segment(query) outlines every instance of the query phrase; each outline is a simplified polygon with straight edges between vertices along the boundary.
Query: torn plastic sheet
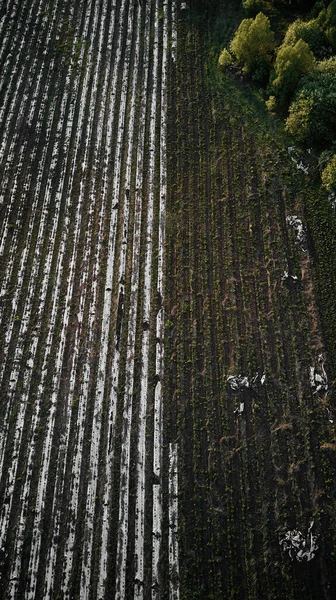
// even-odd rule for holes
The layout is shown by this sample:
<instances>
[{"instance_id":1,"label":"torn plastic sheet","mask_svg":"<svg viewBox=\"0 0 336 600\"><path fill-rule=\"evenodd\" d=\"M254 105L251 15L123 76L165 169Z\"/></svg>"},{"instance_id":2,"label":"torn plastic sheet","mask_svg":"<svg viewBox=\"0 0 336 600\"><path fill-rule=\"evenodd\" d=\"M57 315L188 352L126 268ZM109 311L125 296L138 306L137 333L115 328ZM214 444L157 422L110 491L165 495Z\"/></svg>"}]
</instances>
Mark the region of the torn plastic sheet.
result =
<instances>
[{"instance_id":1,"label":"torn plastic sheet","mask_svg":"<svg viewBox=\"0 0 336 600\"><path fill-rule=\"evenodd\" d=\"M282 277L282 280L293 279L291 280L296 281L298 280L298 276L291 275L287 270L285 270Z\"/></svg>"},{"instance_id":2,"label":"torn plastic sheet","mask_svg":"<svg viewBox=\"0 0 336 600\"><path fill-rule=\"evenodd\" d=\"M296 150L295 146L291 146L287 149L292 161L296 164L298 170L301 170L304 174L308 175L309 171L309 167L304 165L303 161L300 158L299 154Z\"/></svg>"},{"instance_id":3,"label":"torn plastic sheet","mask_svg":"<svg viewBox=\"0 0 336 600\"><path fill-rule=\"evenodd\" d=\"M234 414L236 414L241 415L244 411L244 406L245 406L244 402L240 402L238 407L234 410Z\"/></svg>"},{"instance_id":4,"label":"torn plastic sheet","mask_svg":"<svg viewBox=\"0 0 336 600\"><path fill-rule=\"evenodd\" d=\"M266 380L266 375L264 372L260 377L257 371L254 376L250 379L246 376L240 374L236 376L234 375L227 377L227 382L232 390L236 391L241 390L245 388L253 387L260 381L261 386L262 384L263 386Z\"/></svg>"},{"instance_id":5,"label":"torn plastic sheet","mask_svg":"<svg viewBox=\"0 0 336 600\"><path fill-rule=\"evenodd\" d=\"M301 531L295 529L293 530L289 530L285 533L284 537L280 537L279 542L280 546L282 546L283 551L288 553L292 561L295 559L299 562L310 562L314 557L319 547L317 543L318 535L313 535L312 530L314 524L314 520L312 520L308 529L307 535L303 535Z\"/></svg>"},{"instance_id":6,"label":"torn plastic sheet","mask_svg":"<svg viewBox=\"0 0 336 600\"><path fill-rule=\"evenodd\" d=\"M334 419L332 418L333 416L329 408L327 406L326 408L328 416L328 419L329 423L333 424L334 423Z\"/></svg>"},{"instance_id":7,"label":"torn plastic sheet","mask_svg":"<svg viewBox=\"0 0 336 600\"><path fill-rule=\"evenodd\" d=\"M301 245L302 247L306 242L307 240L306 235L306 231L301 219L298 218L297 215L286 216L286 222L294 229L296 236L297 243ZM307 250L303 248L301 248L305 251Z\"/></svg>"},{"instance_id":8,"label":"torn plastic sheet","mask_svg":"<svg viewBox=\"0 0 336 600\"><path fill-rule=\"evenodd\" d=\"M324 368L324 362L323 355L320 353L316 366L311 366L309 370L309 377L310 385L314 390L314 394L321 392L328 392L328 378L326 372Z\"/></svg>"},{"instance_id":9,"label":"torn plastic sheet","mask_svg":"<svg viewBox=\"0 0 336 600\"><path fill-rule=\"evenodd\" d=\"M331 203L331 207L334 209L336 209L336 193L333 192L329 194L328 199Z\"/></svg>"}]
</instances>

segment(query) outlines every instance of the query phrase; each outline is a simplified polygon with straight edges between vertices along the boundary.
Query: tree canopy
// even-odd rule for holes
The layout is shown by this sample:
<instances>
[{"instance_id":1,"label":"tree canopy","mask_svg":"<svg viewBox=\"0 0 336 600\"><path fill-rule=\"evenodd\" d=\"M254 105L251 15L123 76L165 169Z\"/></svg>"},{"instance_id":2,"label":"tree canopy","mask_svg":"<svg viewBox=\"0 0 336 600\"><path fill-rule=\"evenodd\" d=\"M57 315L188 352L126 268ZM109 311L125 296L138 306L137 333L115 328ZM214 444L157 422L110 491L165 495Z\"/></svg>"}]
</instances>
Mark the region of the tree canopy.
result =
<instances>
[{"instance_id":1,"label":"tree canopy","mask_svg":"<svg viewBox=\"0 0 336 600\"><path fill-rule=\"evenodd\" d=\"M240 64L242 64L244 72L253 76L257 79L264 79L268 74L275 46L274 41L274 34L271 29L270 22L267 16L261 12L253 19L244 19L241 23L231 43L230 48Z\"/></svg>"},{"instance_id":2,"label":"tree canopy","mask_svg":"<svg viewBox=\"0 0 336 600\"><path fill-rule=\"evenodd\" d=\"M272 82L272 88L276 97L280 104L284 107L288 104L296 89L299 81L302 76L307 74L312 71L315 63L315 59L313 54L309 48L308 44L300 38L292 47L284 44L280 47L275 60L274 68L275 76Z\"/></svg>"},{"instance_id":3,"label":"tree canopy","mask_svg":"<svg viewBox=\"0 0 336 600\"><path fill-rule=\"evenodd\" d=\"M328 38L317 19L305 21L298 19L290 24L287 30L284 40L283 45L289 45L294 46L300 39L306 42L312 52L318 57L323 57L329 54L331 50Z\"/></svg>"},{"instance_id":4,"label":"tree canopy","mask_svg":"<svg viewBox=\"0 0 336 600\"><path fill-rule=\"evenodd\" d=\"M336 192L336 155L335 153L331 159L323 170L321 176L324 187L330 192Z\"/></svg>"},{"instance_id":5,"label":"tree canopy","mask_svg":"<svg viewBox=\"0 0 336 600\"><path fill-rule=\"evenodd\" d=\"M304 78L297 93L289 109L289 115L286 122L286 128L295 138L299 142L310 146L325 147L336 138L336 79L334 74L320 72L316 70L310 75Z\"/></svg>"}]
</instances>

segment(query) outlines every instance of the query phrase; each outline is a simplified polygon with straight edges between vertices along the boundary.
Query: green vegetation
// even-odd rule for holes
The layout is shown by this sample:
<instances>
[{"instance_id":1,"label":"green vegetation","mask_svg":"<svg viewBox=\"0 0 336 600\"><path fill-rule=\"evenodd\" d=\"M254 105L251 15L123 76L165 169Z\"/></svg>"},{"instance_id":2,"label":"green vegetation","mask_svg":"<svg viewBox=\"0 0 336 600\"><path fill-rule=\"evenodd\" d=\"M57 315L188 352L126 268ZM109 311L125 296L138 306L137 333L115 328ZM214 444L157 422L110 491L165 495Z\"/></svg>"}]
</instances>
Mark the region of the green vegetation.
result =
<instances>
[{"instance_id":1,"label":"green vegetation","mask_svg":"<svg viewBox=\"0 0 336 600\"><path fill-rule=\"evenodd\" d=\"M335 283L329 275L336 260L336 222L331 203L319 180L319 169L315 155L289 154L290 138L281 121L287 114L271 116L264 103L272 89L263 92L244 75L255 80L254 67L243 54L253 18L240 27L247 35L230 45L243 19L236 2L228 0L208 23L191 11L179 20L179 50L173 70L170 104L167 239L165 410L167 430L179 443L180 485L179 502L181 599L280 600L311 600L335 593L335 501L332 490L334 473L335 429L326 416L332 408L333 390L322 398L310 390L308 372L316 357L326 349L328 376L336 372L336 336ZM279 547L279 535L284 527L305 529L312 517L323 548L316 561L304 566L291 562ZM302 38L293 44L309 57L307 69L304 61L288 104L311 74L332 72L333 62L328 56L321 61ZM227 384L227 376L239 374L250 376L265 369L267 385L233 392ZM301 249L285 217L298 214L308 231L307 248ZM280 35L267 13L278 48L283 42L285 31ZM308 176L297 169L301 159L310 167ZM290 12L291 7L273 3L272 10ZM298 280L284 280L284 269ZM332 158L329 154L322 167L326 168ZM243 403L242 414L234 411ZM272 55L273 68L277 52Z\"/></svg>"},{"instance_id":2,"label":"green vegetation","mask_svg":"<svg viewBox=\"0 0 336 600\"><path fill-rule=\"evenodd\" d=\"M330 192L336 193L336 154L334 154L322 171L322 175L321 176L324 187Z\"/></svg>"},{"instance_id":3,"label":"green vegetation","mask_svg":"<svg viewBox=\"0 0 336 600\"><path fill-rule=\"evenodd\" d=\"M291 135L300 143L309 147L325 147L336 138L336 78L334 74L327 73L316 71L309 76L303 79L301 85L294 98L289 110L289 116L286 121L286 128Z\"/></svg>"},{"instance_id":4,"label":"green vegetation","mask_svg":"<svg viewBox=\"0 0 336 600\"><path fill-rule=\"evenodd\" d=\"M329 43L327 36L317 19L308 21L304 21L300 18L290 24L285 35L283 45L285 46L294 46L300 40L304 41L315 56L323 58L327 54L330 52Z\"/></svg>"},{"instance_id":5,"label":"green vegetation","mask_svg":"<svg viewBox=\"0 0 336 600\"><path fill-rule=\"evenodd\" d=\"M314 57L306 42L300 39L292 46L282 45L277 53L274 66L275 76L271 84L271 88L280 106L283 107L287 106L295 91L302 76L309 73L313 69L314 63Z\"/></svg>"},{"instance_id":6,"label":"green vegetation","mask_svg":"<svg viewBox=\"0 0 336 600\"><path fill-rule=\"evenodd\" d=\"M272 56L274 49L274 35L270 27L270 21L261 11L254 19L244 19L240 25L231 43L230 48L239 63L243 65L243 72L252 75L253 79L263 80L267 77L270 68Z\"/></svg>"},{"instance_id":7,"label":"green vegetation","mask_svg":"<svg viewBox=\"0 0 336 600\"><path fill-rule=\"evenodd\" d=\"M313 147L316 152L330 148L335 140L336 128L335 122L336 58L336 1L320 0L314 3L308 2L293 2L262 0L244 0L242 4L246 12L255 17L242 20L229 45L236 63L242 67L241 72L251 78L265 83L264 98L267 107L271 114L277 113L285 119L285 127L294 142L303 147ZM220 54L219 65L223 71L233 63L225 47ZM267 85L267 74L270 70L270 77Z\"/></svg>"}]
</instances>

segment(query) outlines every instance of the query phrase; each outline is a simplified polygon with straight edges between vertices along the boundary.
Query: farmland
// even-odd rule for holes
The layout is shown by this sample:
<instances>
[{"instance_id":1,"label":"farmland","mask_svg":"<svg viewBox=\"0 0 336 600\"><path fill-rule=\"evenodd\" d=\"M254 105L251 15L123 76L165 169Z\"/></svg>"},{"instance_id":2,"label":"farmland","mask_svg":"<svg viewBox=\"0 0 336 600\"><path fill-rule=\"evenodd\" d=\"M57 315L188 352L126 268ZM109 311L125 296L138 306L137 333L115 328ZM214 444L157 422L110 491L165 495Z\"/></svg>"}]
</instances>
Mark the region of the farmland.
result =
<instances>
[{"instance_id":1,"label":"farmland","mask_svg":"<svg viewBox=\"0 0 336 600\"><path fill-rule=\"evenodd\" d=\"M332 600L336 591L335 433L332 376L335 366L332 343L335 324L327 286L330 241L324 239L316 215L323 211L327 233L335 226L335 215L320 189L311 190L311 182L262 121L240 87L229 78L220 80L211 61L206 32L192 7L169 0L22 0L9 0L1 14L0 151L1 196L0 281L0 596L7 599L137 599ZM310 539L309 560L298 561L290 541L293 530Z\"/></svg>"}]
</instances>

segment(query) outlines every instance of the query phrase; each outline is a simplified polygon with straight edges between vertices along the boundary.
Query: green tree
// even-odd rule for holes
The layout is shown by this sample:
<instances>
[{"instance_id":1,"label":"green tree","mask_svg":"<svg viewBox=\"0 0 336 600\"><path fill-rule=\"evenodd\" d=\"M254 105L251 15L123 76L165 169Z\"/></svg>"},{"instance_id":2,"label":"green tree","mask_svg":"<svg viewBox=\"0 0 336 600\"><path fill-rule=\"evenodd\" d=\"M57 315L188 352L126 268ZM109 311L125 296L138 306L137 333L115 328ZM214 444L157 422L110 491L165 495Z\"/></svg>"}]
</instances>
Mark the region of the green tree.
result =
<instances>
[{"instance_id":1,"label":"green tree","mask_svg":"<svg viewBox=\"0 0 336 600\"><path fill-rule=\"evenodd\" d=\"M334 51L336 51L336 0L333 0L330 4L326 10L326 16L324 25L325 27L326 35Z\"/></svg>"},{"instance_id":2,"label":"green tree","mask_svg":"<svg viewBox=\"0 0 336 600\"><path fill-rule=\"evenodd\" d=\"M329 161L327 165L323 170L321 176L324 187L330 192L336 192L336 154L334 154L330 161Z\"/></svg>"},{"instance_id":3,"label":"green tree","mask_svg":"<svg viewBox=\"0 0 336 600\"><path fill-rule=\"evenodd\" d=\"M298 142L310 146L325 147L332 141L336 139L336 79L333 74L314 71L312 74L304 78L300 87L289 109L289 115L286 121L286 128Z\"/></svg>"},{"instance_id":4,"label":"green tree","mask_svg":"<svg viewBox=\"0 0 336 600\"><path fill-rule=\"evenodd\" d=\"M309 9L315 2L315 0L271 0L272 4L273 4L280 7L283 6L294 8L303 6L305 8Z\"/></svg>"},{"instance_id":5,"label":"green tree","mask_svg":"<svg viewBox=\"0 0 336 600\"><path fill-rule=\"evenodd\" d=\"M270 8L270 4L264 0L243 0L243 6L246 11L249 15L254 16L260 12L264 13L268 12Z\"/></svg>"},{"instance_id":6,"label":"green tree","mask_svg":"<svg viewBox=\"0 0 336 600\"><path fill-rule=\"evenodd\" d=\"M316 64L316 70L317 70L323 73L327 73L331 74L336 75L336 56L333 56L328 59L325 59L321 61Z\"/></svg>"},{"instance_id":7,"label":"green tree","mask_svg":"<svg viewBox=\"0 0 336 600\"><path fill-rule=\"evenodd\" d=\"M268 74L274 50L274 34L271 29L269 19L261 12L253 19L244 19L241 23L230 45L230 49L237 59L239 63L243 65L243 71L248 74L259 80L265 79Z\"/></svg>"},{"instance_id":8,"label":"green tree","mask_svg":"<svg viewBox=\"0 0 336 600\"><path fill-rule=\"evenodd\" d=\"M281 108L286 108L295 91L302 76L307 74L312 71L315 63L314 55L309 48L307 43L300 39L292 46L282 45L277 54L274 67L275 75L271 85L273 93L277 100L278 104Z\"/></svg>"},{"instance_id":9,"label":"green tree","mask_svg":"<svg viewBox=\"0 0 336 600\"><path fill-rule=\"evenodd\" d=\"M331 50L329 41L326 35L317 19L308 21L304 21L298 19L291 24L290 24L285 35L283 45L287 45L294 46L298 40L302 40L306 42L315 56L322 58L330 54Z\"/></svg>"},{"instance_id":10,"label":"green tree","mask_svg":"<svg viewBox=\"0 0 336 600\"><path fill-rule=\"evenodd\" d=\"M221 53L218 60L218 64L220 68L224 70L226 68L233 63L233 58L229 51L225 48L224 48Z\"/></svg>"}]
</instances>

